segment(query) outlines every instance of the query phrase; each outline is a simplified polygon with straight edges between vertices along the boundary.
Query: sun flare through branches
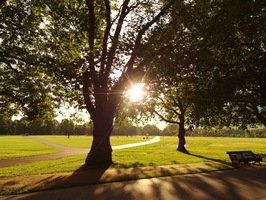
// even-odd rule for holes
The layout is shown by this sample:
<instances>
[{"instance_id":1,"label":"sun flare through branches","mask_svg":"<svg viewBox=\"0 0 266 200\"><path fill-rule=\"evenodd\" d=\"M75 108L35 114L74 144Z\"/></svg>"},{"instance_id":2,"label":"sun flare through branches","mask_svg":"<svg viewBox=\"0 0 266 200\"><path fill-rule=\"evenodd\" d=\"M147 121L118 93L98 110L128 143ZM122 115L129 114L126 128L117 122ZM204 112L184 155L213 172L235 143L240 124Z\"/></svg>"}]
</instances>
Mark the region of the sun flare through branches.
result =
<instances>
[{"instance_id":1,"label":"sun flare through branches","mask_svg":"<svg viewBox=\"0 0 266 200\"><path fill-rule=\"evenodd\" d=\"M131 89L127 91L127 93L129 97L130 100L134 102L141 101L144 95L143 87L144 85L143 83L139 83L137 84L133 84L131 85Z\"/></svg>"}]
</instances>

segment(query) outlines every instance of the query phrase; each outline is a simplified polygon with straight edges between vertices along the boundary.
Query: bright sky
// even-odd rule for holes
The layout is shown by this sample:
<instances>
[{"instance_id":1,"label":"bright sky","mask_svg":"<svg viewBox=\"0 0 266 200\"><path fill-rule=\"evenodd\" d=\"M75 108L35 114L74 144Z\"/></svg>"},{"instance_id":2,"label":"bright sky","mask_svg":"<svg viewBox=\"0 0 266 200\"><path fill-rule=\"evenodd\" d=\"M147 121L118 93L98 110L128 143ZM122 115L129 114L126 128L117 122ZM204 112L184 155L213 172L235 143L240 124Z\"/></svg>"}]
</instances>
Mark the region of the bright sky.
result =
<instances>
[{"instance_id":1,"label":"bright sky","mask_svg":"<svg viewBox=\"0 0 266 200\"><path fill-rule=\"evenodd\" d=\"M128 95L129 95L129 99L134 102L141 101L143 97L144 93L143 88L144 84L142 83L137 83L139 84L131 85L131 89L127 91Z\"/></svg>"}]
</instances>

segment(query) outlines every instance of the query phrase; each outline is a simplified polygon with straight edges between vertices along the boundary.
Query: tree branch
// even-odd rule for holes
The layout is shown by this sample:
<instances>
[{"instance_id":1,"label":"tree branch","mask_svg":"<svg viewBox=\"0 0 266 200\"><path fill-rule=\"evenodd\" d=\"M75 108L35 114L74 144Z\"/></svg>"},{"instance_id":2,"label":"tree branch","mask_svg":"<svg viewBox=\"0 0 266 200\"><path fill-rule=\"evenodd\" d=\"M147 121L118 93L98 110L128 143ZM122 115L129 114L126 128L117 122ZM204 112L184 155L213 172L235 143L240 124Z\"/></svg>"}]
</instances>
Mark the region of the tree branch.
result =
<instances>
[{"instance_id":1,"label":"tree branch","mask_svg":"<svg viewBox=\"0 0 266 200\"><path fill-rule=\"evenodd\" d=\"M93 120L95 113L95 108L93 104L92 103L90 96L89 85L90 87L90 75L88 71L85 71L83 74L83 94L84 100L86 107L86 108L90 114L90 115Z\"/></svg>"},{"instance_id":2,"label":"tree branch","mask_svg":"<svg viewBox=\"0 0 266 200\"><path fill-rule=\"evenodd\" d=\"M99 88L99 84L97 78L97 76L95 68L94 54L94 50L95 30L95 13L94 8L95 10L94 4L94 0L86 0L86 2L88 9L89 13L88 26L89 47L89 56L87 57L89 64L89 68L92 76L92 82L95 88Z\"/></svg>"},{"instance_id":3,"label":"tree branch","mask_svg":"<svg viewBox=\"0 0 266 200\"><path fill-rule=\"evenodd\" d=\"M20 73L17 69L13 68L11 64L9 63L7 59L3 58L1 58L0 61L1 62L5 63L9 68L17 74L21 74Z\"/></svg>"},{"instance_id":4,"label":"tree branch","mask_svg":"<svg viewBox=\"0 0 266 200\"><path fill-rule=\"evenodd\" d=\"M107 24L105 29L103 43L103 48L102 52L101 59L100 58L101 63L100 76L103 77L103 74L105 69L106 61L107 51L108 41L108 37L110 33L111 25L111 12L110 7L109 0L104 0L105 2L106 14L105 16L106 20L106 24ZM105 79L106 84L105 82L104 85L108 84L107 83Z\"/></svg>"},{"instance_id":5,"label":"tree branch","mask_svg":"<svg viewBox=\"0 0 266 200\"><path fill-rule=\"evenodd\" d=\"M129 74L132 69L133 71L133 66L135 62L135 60L137 56L140 46L142 37L149 28L160 19L160 17L164 15L171 7L176 1L177 0L171 0L152 20L142 27L142 28L139 32L136 38L135 43L133 50L133 51L129 60L126 65L127 69L128 70L126 70Z\"/></svg>"},{"instance_id":6,"label":"tree branch","mask_svg":"<svg viewBox=\"0 0 266 200\"><path fill-rule=\"evenodd\" d=\"M155 110L154 109L154 113L160 117L163 121L170 123L178 124L179 126L180 122L179 122L167 119L165 117Z\"/></svg>"},{"instance_id":7,"label":"tree branch","mask_svg":"<svg viewBox=\"0 0 266 200\"><path fill-rule=\"evenodd\" d=\"M179 116L181 115L177 110L172 108L168 106L167 105L164 100L163 98L159 97L158 96L159 101L160 99L162 103L164 108L171 111L175 114Z\"/></svg>"},{"instance_id":8,"label":"tree branch","mask_svg":"<svg viewBox=\"0 0 266 200\"><path fill-rule=\"evenodd\" d=\"M108 79L108 78L110 74L111 68L115 54L118 44L120 32L121 32L123 23L125 18L130 11L128 8L128 4L130 0L125 0L123 3L121 13L119 18L118 21L114 36L113 38L112 45L109 52L108 59L106 65L106 67L104 75L104 84L106 87Z\"/></svg>"},{"instance_id":9,"label":"tree branch","mask_svg":"<svg viewBox=\"0 0 266 200\"><path fill-rule=\"evenodd\" d=\"M266 118L259 110L257 106L250 102L246 101L241 101L243 102L238 102L239 105L243 105L246 106L246 107L251 109L251 112L253 112L257 119L266 127Z\"/></svg>"}]
</instances>

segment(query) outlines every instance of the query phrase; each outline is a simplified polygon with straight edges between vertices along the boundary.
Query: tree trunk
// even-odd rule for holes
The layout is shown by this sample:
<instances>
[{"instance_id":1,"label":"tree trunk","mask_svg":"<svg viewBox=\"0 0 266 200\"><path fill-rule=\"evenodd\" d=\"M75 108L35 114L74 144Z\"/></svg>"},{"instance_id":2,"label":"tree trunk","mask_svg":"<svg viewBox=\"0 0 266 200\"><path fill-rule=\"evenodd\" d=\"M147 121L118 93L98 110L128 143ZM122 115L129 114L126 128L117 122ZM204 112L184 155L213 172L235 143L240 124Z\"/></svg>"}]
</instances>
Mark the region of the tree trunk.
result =
<instances>
[{"instance_id":1,"label":"tree trunk","mask_svg":"<svg viewBox=\"0 0 266 200\"><path fill-rule=\"evenodd\" d=\"M266 117L264 116L263 115L263 114L255 111L255 114L258 120L266 127Z\"/></svg>"},{"instance_id":2,"label":"tree trunk","mask_svg":"<svg viewBox=\"0 0 266 200\"><path fill-rule=\"evenodd\" d=\"M177 149L178 151L187 153L187 151L185 147L186 142L185 137L185 124L184 115L181 114L179 118L180 118L179 129L178 137L179 139L178 147Z\"/></svg>"},{"instance_id":3,"label":"tree trunk","mask_svg":"<svg viewBox=\"0 0 266 200\"><path fill-rule=\"evenodd\" d=\"M99 168L104 167L104 168L109 166L113 163L112 160L112 149L110 141L110 137L113 127L113 117L111 114L105 113L97 113L97 115L93 120L94 124L93 135L93 139L91 149L89 153L86 158L85 165L91 167L95 167Z\"/></svg>"}]
</instances>

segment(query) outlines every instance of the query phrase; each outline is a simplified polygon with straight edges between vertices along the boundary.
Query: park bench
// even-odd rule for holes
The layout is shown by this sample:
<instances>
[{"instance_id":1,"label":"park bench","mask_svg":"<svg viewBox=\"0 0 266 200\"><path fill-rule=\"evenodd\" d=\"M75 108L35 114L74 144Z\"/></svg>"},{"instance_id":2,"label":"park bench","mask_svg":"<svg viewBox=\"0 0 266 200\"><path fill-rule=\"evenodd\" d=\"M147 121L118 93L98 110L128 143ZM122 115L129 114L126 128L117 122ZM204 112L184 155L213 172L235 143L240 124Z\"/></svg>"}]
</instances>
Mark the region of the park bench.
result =
<instances>
[{"instance_id":1,"label":"park bench","mask_svg":"<svg viewBox=\"0 0 266 200\"><path fill-rule=\"evenodd\" d=\"M252 164L259 163L261 165L260 161L262 161L262 159L260 155L259 154L255 154L251 151L231 151L226 153L229 154L230 160L231 160L233 165L237 165L238 166L242 164L248 164L248 166L250 162L255 162Z\"/></svg>"}]
</instances>

